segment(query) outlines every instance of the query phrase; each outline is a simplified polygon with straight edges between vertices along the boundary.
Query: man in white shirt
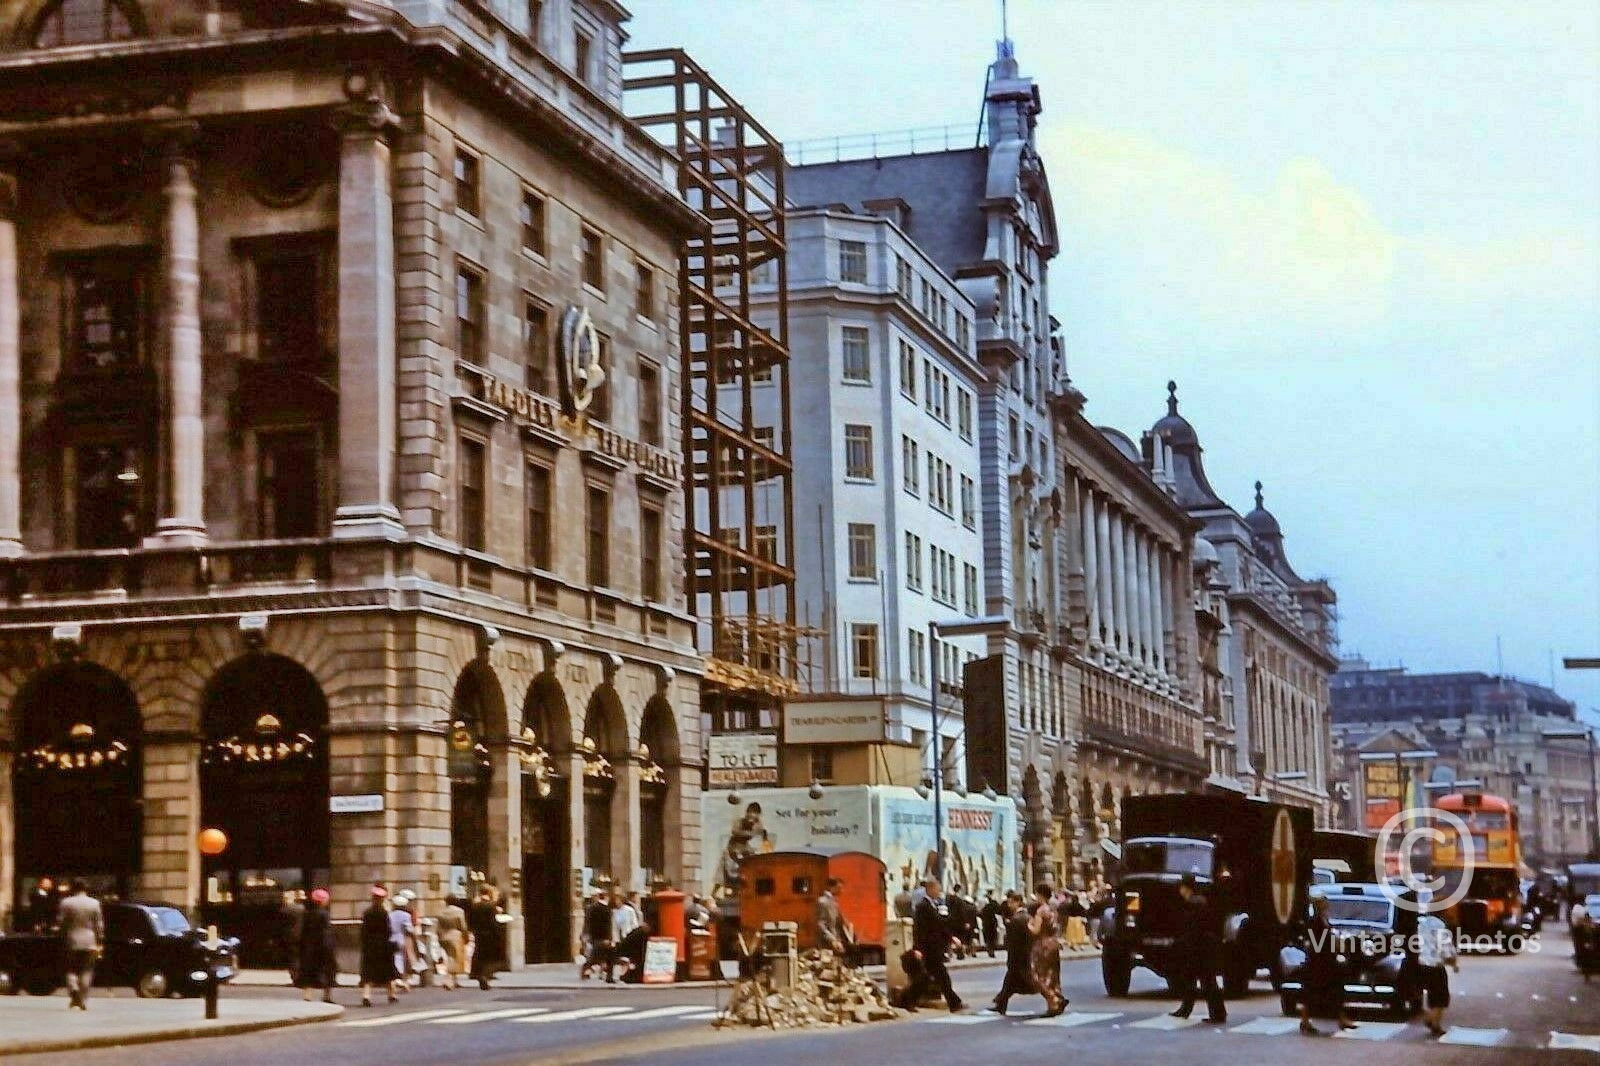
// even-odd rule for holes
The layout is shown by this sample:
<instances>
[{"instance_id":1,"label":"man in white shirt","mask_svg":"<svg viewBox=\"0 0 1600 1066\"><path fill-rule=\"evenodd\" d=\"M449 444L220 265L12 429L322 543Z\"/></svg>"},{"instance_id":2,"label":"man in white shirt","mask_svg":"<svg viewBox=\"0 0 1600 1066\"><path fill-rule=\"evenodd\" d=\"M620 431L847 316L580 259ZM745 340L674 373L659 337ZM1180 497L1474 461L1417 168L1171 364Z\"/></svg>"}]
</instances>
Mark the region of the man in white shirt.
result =
<instances>
[{"instance_id":1,"label":"man in white shirt","mask_svg":"<svg viewBox=\"0 0 1600 1066\"><path fill-rule=\"evenodd\" d=\"M1420 989L1427 997L1422 1021L1435 1038L1444 1034L1443 1016L1450 1000L1448 975L1445 969L1446 965L1459 972L1459 968L1453 935L1441 919L1425 910L1418 919L1417 936L1418 940L1417 971ZM1419 904L1425 909L1431 902L1431 893L1419 893Z\"/></svg>"}]
</instances>

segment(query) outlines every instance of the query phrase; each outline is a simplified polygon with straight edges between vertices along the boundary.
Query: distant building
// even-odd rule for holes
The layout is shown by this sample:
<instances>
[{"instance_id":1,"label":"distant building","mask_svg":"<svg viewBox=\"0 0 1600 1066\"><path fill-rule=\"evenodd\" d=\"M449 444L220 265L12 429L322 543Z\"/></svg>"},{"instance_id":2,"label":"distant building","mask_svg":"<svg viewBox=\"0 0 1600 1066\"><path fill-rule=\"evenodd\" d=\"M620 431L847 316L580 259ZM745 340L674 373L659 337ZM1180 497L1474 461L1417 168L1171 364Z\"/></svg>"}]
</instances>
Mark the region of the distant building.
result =
<instances>
[{"instance_id":1,"label":"distant building","mask_svg":"<svg viewBox=\"0 0 1600 1066\"><path fill-rule=\"evenodd\" d=\"M1340 814L1345 826L1377 830L1395 808L1396 793L1419 801L1470 786L1511 800L1518 812L1525 859L1532 867L1555 866L1589 856L1596 842L1595 782L1588 726L1577 718L1575 705L1545 685L1475 671L1412 675L1403 668L1373 668L1358 657L1344 660L1331 680L1333 749L1343 798ZM1395 752L1397 773L1384 766Z\"/></svg>"}]
</instances>

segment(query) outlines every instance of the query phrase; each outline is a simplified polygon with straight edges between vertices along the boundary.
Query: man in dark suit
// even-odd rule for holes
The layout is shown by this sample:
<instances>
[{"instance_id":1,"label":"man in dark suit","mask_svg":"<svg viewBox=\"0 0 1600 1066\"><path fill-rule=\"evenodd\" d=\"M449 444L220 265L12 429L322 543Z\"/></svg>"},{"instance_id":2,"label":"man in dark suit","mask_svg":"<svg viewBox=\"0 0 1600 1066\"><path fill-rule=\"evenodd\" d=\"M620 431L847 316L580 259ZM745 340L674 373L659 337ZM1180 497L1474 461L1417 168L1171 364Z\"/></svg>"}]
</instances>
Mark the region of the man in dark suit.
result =
<instances>
[{"instance_id":1,"label":"man in dark suit","mask_svg":"<svg viewBox=\"0 0 1600 1066\"><path fill-rule=\"evenodd\" d=\"M1188 1018L1193 1009L1197 996L1197 984L1208 1005L1207 1024L1223 1025L1227 1019L1225 1000L1217 978L1220 962L1220 930L1217 926L1217 918L1205 897L1198 892L1194 874L1184 874L1179 889L1185 908L1182 927L1174 947L1175 968L1174 982L1184 998L1172 1017Z\"/></svg>"},{"instance_id":2,"label":"man in dark suit","mask_svg":"<svg viewBox=\"0 0 1600 1066\"><path fill-rule=\"evenodd\" d=\"M964 1005L953 989L946 965L946 959L953 933L949 907L944 899L941 883L937 878L931 877L925 881L926 895L917 904L913 913L913 954L922 964L920 972L907 993L908 1009L915 1010L930 991L941 992L951 1013L960 1011Z\"/></svg>"},{"instance_id":3,"label":"man in dark suit","mask_svg":"<svg viewBox=\"0 0 1600 1066\"><path fill-rule=\"evenodd\" d=\"M69 1007L87 1011L87 997L92 986L94 969L104 943L104 919L100 902L87 894L86 882L76 878L71 885L71 895L60 902L59 909L60 932L64 941L66 968L65 978L69 996Z\"/></svg>"}]
</instances>

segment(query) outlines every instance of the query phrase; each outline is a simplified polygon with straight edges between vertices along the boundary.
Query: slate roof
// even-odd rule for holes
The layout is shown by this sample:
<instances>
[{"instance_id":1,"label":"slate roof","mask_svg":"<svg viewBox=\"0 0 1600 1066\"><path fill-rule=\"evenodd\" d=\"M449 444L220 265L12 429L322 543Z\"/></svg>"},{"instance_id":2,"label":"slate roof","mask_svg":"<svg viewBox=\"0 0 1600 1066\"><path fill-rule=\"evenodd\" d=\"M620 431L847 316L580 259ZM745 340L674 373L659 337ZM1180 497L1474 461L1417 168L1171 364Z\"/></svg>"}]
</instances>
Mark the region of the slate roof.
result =
<instances>
[{"instance_id":1,"label":"slate roof","mask_svg":"<svg viewBox=\"0 0 1600 1066\"><path fill-rule=\"evenodd\" d=\"M981 207L986 195L988 152L985 148L969 149L789 167L786 176L786 196L797 206L810 208L842 203L858 213L867 200L899 197L911 206L907 235L949 275L984 259L987 224Z\"/></svg>"}]
</instances>

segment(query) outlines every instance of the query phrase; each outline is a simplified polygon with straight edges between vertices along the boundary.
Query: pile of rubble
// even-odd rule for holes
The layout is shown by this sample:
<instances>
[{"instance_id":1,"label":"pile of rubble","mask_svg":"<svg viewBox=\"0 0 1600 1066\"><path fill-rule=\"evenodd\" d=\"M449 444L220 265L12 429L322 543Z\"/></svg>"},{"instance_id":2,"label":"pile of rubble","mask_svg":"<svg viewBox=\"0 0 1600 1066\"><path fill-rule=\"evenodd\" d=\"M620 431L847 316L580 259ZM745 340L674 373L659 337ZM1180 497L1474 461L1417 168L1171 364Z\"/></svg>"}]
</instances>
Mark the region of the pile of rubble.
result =
<instances>
[{"instance_id":1,"label":"pile of rubble","mask_svg":"<svg viewBox=\"0 0 1600 1066\"><path fill-rule=\"evenodd\" d=\"M799 958L792 988L773 989L770 968L757 977L739 982L723 1015L716 1023L721 1026L752 1026L782 1029L862 1023L895 1019L899 1015L878 985L859 968L848 966L831 951L817 950L804 952Z\"/></svg>"}]
</instances>

